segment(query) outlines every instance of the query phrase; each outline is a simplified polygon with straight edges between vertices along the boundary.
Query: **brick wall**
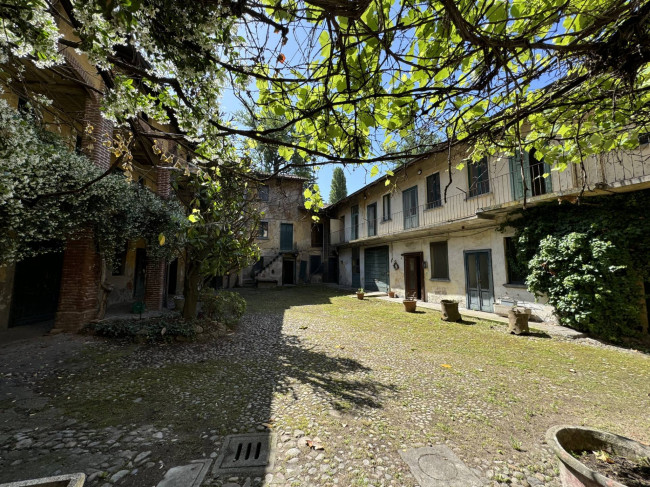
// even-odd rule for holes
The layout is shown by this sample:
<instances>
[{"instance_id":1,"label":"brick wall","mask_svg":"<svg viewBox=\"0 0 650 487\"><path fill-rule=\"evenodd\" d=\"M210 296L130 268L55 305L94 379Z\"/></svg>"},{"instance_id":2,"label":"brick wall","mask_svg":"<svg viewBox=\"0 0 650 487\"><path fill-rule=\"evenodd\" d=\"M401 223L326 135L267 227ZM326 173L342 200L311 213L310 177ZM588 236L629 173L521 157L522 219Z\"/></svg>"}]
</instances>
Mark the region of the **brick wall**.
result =
<instances>
[{"instance_id":1,"label":"brick wall","mask_svg":"<svg viewBox=\"0 0 650 487\"><path fill-rule=\"evenodd\" d=\"M96 166L103 170L107 170L110 166L111 162L111 154L108 148L101 144L106 138L106 134L112 136L113 130L113 123L103 118L100 109L100 99L93 97L88 97L86 101L84 113L84 125L91 125L93 128L92 134L89 135L84 132L82 143L82 150Z\"/></svg>"},{"instance_id":2,"label":"brick wall","mask_svg":"<svg viewBox=\"0 0 650 487\"><path fill-rule=\"evenodd\" d=\"M81 329L83 325L96 317L98 305L99 269L100 261L95 249L92 231L87 229L66 242L61 283L59 303L55 321L55 329L74 332Z\"/></svg>"},{"instance_id":3,"label":"brick wall","mask_svg":"<svg viewBox=\"0 0 650 487\"><path fill-rule=\"evenodd\" d=\"M160 258L156 259L152 258L147 259L146 271L145 292L144 301L145 305L148 310L159 310L163 307L164 288L166 265L165 260Z\"/></svg>"}]
</instances>

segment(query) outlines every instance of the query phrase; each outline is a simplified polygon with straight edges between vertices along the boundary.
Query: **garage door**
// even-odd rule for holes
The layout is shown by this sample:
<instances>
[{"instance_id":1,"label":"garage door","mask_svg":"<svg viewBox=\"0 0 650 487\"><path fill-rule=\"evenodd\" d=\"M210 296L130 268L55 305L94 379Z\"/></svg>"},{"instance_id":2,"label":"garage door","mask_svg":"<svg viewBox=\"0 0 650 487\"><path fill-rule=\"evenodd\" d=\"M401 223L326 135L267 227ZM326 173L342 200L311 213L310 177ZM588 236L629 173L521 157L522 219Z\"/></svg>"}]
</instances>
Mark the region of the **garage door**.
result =
<instances>
[{"instance_id":1,"label":"garage door","mask_svg":"<svg viewBox=\"0 0 650 487\"><path fill-rule=\"evenodd\" d=\"M367 248L364 250L365 276L365 283L364 287L366 291L379 291L388 292L389 266L389 250L387 245L381 247Z\"/></svg>"}]
</instances>

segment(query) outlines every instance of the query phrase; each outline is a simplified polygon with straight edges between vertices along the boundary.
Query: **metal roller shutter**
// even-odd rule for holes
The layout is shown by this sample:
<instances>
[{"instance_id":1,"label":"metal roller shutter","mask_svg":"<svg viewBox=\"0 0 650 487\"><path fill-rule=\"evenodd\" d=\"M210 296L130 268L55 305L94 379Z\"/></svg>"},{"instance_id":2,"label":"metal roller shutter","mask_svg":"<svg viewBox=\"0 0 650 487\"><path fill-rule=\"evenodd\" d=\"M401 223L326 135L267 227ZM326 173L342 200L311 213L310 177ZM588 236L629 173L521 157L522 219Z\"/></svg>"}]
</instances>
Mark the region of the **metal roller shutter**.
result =
<instances>
[{"instance_id":1,"label":"metal roller shutter","mask_svg":"<svg viewBox=\"0 0 650 487\"><path fill-rule=\"evenodd\" d=\"M365 283L364 287L366 291L377 291L388 292L389 266L389 250L388 246L379 247L370 248L364 249L365 265Z\"/></svg>"}]
</instances>

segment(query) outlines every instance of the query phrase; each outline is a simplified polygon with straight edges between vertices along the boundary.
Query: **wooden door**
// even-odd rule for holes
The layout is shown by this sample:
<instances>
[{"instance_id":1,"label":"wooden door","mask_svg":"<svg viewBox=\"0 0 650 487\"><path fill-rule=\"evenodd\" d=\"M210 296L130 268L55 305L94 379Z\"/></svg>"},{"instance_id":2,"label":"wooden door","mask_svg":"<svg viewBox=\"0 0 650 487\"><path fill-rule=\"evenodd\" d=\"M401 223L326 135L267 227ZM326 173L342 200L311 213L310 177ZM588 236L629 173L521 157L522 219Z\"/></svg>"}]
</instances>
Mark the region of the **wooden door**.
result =
<instances>
[{"instance_id":1,"label":"wooden door","mask_svg":"<svg viewBox=\"0 0 650 487\"><path fill-rule=\"evenodd\" d=\"M404 254L405 274L405 289L406 297L414 296L418 299L423 299L423 293L422 278L423 274L422 269L422 254Z\"/></svg>"}]
</instances>

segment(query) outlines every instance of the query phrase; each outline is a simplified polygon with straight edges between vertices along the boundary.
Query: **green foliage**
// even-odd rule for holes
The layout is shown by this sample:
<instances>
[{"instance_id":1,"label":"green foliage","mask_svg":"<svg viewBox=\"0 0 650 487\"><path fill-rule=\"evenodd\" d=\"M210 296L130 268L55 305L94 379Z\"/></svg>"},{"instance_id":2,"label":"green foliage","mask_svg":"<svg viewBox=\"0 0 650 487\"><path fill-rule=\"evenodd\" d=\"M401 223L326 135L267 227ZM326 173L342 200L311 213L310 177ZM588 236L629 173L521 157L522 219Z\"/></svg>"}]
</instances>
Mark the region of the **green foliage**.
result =
<instances>
[{"instance_id":1,"label":"green foliage","mask_svg":"<svg viewBox=\"0 0 650 487\"><path fill-rule=\"evenodd\" d=\"M297 2L293 0L264 0L252 3L214 2L70 0L52 8L45 0L6 0L0 6L3 29L0 38L0 60L12 66L3 72L3 80L21 72L30 60L42 66L63 62L62 48L84 54L103 73L121 73L104 89L103 112L116 123L126 125L131 118L145 113L151 121L178 123L178 137L192 153L192 164L201 166L219 159L222 138L232 136L278 147L277 154L288 162L296 155L337 163L389 162L424 153L446 152L451 144L468 151L474 162L497 151L536 150L558 170L602 152L637 148L639 132L650 128L650 3L641 1L599 0L530 2L523 0L504 2L465 0L335 2ZM218 103L225 96L240 99L247 110L263 120L287 119L280 131L262 123L250 128L236 123ZM56 25L74 25L76 42L69 39L59 45ZM434 138L414 149L408 141L424 127ZM391 140L407 141L402 151L395 151ZM305 37L316 41L305 45Z\"/></svg>"},{"instance_id":2,"label":"green foliage","mask_svg":"<svg viewBox=\"0 0 650 487\"><path fill-rule=\"evenodd\" d=\"M561 323L576 329L593 333L611 340L619 340L623 337L636 335L642 330L639 304L643 296L642 282L650 280L650 242L647 237L650 231L650 221L647 217L647 209L650 204L650 191L637 193L589 198L574 206L558 205L529 208L521 212L521 218L511 220L508 224L516 229L516 245L519 261L529 261L527 283L530 290L538 295L547 295L549 304L554 306Z\"/></svg>"},{"instance_id":3,"label":"green foliage","mask_svg":"<svg viewBox=\"0 0 650 487\"><path fill-rule=\"evenodd\" d=\"M11 108L4 100L0 100L0 230L0 263L6 264L39 254L60 249L67 238L84 228L92 228L99 252L104 253L108 262L119 248L129 239L144 238L149 245L150 255L158 256L167 255L173 251L177 235L185 225L184 211L177 202L163 200L151 192L127 181L121 174L110 175L81 191L75 191L102 173L84 156L76 153L58 136L40 128L33 119ZM166 235L166 246L159 245L160 234Z\"/></svg>"},{"instance_id":4,"label":"green foliage","mask_svg":"<svg viewBox=\"0 0 650 487\"><path fill-rule=\"evenodd\" d=\"M330 190L329 201L330 204L334 204L347 196L347 191L346 178L342 168L336 167L333 172L332 181Z\"/></svg>"},{"instance_id":5,"label":"green foliage","mask_svg":"<svg viewBox=\"0 0 650 487\"><path fill-rule=\"evenodd\" d=\"M207 318L222 323L231 329L236 326L246 310L246 300L238 293L229 291L221 290L215 293L212 289L204 289L201 294L202 311Z\"/></svg>"},{"instance_id":6,"label":"green foliage","mask_svg":"<svg viewBox=\"0 0 650 487\"><path fill-rule=\"evenodd\" d=\"M292 151L288 161L280 153L280 144L290 143L295 136L290 123L286 116L273 114L270 118L253 118L249 113L241 112L237 116L247 127L254 130L261 129L272 129L276 130L270 138L277 140L277 144L269 143L256 143L250 153L256 167L266 173L275 174L279 172L293 174L306 178L308 184L312 184L316 181L313 167L306 165L313 161L305 152ZM290 128L283 128L286 124Z\"/></svg>"},{"instance_id":7,"label":"green foliage","mask_svg":"<svg viewBox=\"0 0 650 487\"><path fill-rule=\"evenodd\" d=\"M168 316L145 319L135 319L102 321L97 323L93 323L86 326L87 330L99 336L117 339L126 339L132 341L160 342L171 341L178 337L192 339L196 336L195 327L195 323L191 321L186 321L176 316L173 317Z\"/></svg>"}]
</instances>

